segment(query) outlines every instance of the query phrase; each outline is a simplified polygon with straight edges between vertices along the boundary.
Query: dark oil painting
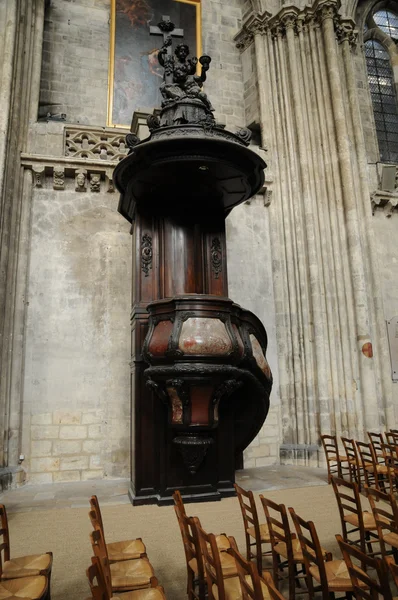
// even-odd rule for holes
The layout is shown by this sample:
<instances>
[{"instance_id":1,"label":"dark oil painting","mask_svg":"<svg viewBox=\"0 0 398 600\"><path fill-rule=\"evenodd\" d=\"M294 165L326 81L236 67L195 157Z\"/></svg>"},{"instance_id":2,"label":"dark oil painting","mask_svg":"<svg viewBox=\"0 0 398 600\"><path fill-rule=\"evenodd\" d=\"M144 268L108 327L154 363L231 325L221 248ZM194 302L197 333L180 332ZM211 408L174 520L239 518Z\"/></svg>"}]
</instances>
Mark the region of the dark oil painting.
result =
<instances>
[{"instance_id":1,"label":"dark oil painting","mask_svg":"<svg viewBox=\"0 0 398 600\"><path fill-rule=\"evenodd\" d=\"M163 71L157 60L157 53L163 42L163 37L159 35L150 35L150 25L157 25L163 16L169 16L176 28L183 29L184 38L173 38L173 48L183 40L189 45L191 54L196 55L197 50L196 27L197 3L174 0L116 0L115 25L114 73L112 123L116 125L130 125L132 120L133 112L140 109L149 110L160 107L161 100L159 88L162 81Z\"/></svg>"}]
</instances>

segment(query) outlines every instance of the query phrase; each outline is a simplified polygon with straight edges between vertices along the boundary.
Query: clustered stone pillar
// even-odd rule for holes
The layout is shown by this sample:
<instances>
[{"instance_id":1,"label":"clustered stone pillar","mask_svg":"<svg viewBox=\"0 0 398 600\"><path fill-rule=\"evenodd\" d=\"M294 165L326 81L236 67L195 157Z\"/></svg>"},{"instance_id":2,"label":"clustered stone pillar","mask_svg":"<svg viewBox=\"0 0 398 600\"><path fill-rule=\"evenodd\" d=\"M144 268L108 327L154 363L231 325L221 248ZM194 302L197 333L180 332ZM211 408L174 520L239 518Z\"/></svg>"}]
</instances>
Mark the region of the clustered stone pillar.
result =
<instances>
[{"instance_id":1,"label":"clustered stone pillar","mask_svg":"<svg viewBox=\"0 0 398 600\"><path fill-rule=\"evenodd\" d=\"M2 236L0 242L0 357L2 368L0 384L0 431L3 441L0 447L0 484L2 483L1 468L16 467L20 453L21 409L22 392L26 278L29 246L30 214L32 185L31 172L24 175L20 160L20 152L27 151L29 123L37 119L40 79L42 41L43 35L45 0L2 0L0 7L0 103L1 107L0 122L0 211Z\"/></svg>"},{"instance_id":2,"label":"clustered stone pillar","mask_svg":"<svg viewBox=\"0 0 398 600\"><path fill-rule=\"evenodd\" d=\"M365 151L353 67L356 38L353 21L339 16L339 0L318 0L303 10L293 6L285 7L277 14L251 15L236 38L239 47L244 50L254 41L255 48L263 145L269 148L269 159L275 178L273 189L275 199L270 208L277 329L283 439L281 458L310 460L322 434L328 432L362 438L367 429L384 428L393 422L387 339L383 317L381 291L375 266Z\"/></svg>"}]
</instances>

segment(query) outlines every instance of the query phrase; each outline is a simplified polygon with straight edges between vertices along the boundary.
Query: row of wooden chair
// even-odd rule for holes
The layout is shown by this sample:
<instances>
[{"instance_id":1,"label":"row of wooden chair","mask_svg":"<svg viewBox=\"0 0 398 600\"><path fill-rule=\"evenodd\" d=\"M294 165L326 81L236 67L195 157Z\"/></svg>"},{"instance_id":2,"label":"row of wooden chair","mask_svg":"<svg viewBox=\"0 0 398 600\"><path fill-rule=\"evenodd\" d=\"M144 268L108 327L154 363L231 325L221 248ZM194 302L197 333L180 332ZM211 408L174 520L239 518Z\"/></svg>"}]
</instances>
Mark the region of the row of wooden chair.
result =
<instances>
[{"instance_id":1,"label":"row of wooden chair","mask_svg":"<svg viewBox=\"0 0 398 600\"><path fill-rule=\"evenodd\" d=\"M250 560L246 560L239 552L235 539L222 534L207 533L202 527L198 517L188 517L179 490L173 494L175 504L174 508L181 532L186 559L188 576L187 593L189 600L270 600L283 600L283 596L277 590L269 573L265 572L260 575L254 564Z\"/></svg>"},{"instance_id":2,"label":"row of wooden chair","mask_svg":"<svg viewBox=\"0 0 398 600\"><path fill-rule=\"evenodd\" d=\"M93 530L90 535L90 539L93 551L92 563L86 571L93 600L111 600L116 592L119 599L128 600L166 600L163 588L159 586L152 566L146 554L146 548L141 538L106 544L102 516L97 496L91 496L90 501L90 510L89 515Z\"/></svg>"},{"instance_id":3,"label":"row of wooden chair","mask_svg":"<svg viewBox=\"0 0 398 600\"><path fill-rule=\"evenodd\" d=\"M343 479L347 479L358 484L361 493L367 485L383 491L397 492L398 458L398 433L391 431L384 434L386 438L380 433L368 432L369 443L357 441L342 437L341 441L344 447L344 454L339 450L337 436L325 435L321 436L322 443L325 453L328 471L328 480L330 484L333 476ZM383 440L387 439L387 443Z\"/></svg>"},{"instance_id":4,"label":"row of wooden chair","mask_svg":"<svg viewBox=\"0 0 398 600\"><path fill-rule=\"evenodd\" d=\"M284 505L275 503L259 495L266 517L266 524L258 524L255 529L262 532L262 544L265 538L270 540L273 563L273 578L277 589L283 577L283 568L288 568L289 600L294 600L299 579L299 566L303 566L301 577L305 577L307 587L305 591L311 600L318 593L326 600L336 593L345 593L347 597L354 594L356 598L379 598L375 595L377 589L387 588L391 597L391 590L386 576L382 579L373 579L366 573L358 579L358 572L366 571L367 566L377 567L381 573L385 573L388 566L393 574L397 574L398 568L390 555L389 544L394 554L398 544L398 513L396 501L392 494L386 494L374 488L367 490L373 514L362 510L358 486L355 482L348 482L341 479L333 479L332 482L340 510L343 535L336 535L343 557L336 560L321 547L314 523L305 521L291 508L287 510ZM254 522L258 521L253 494L238 487L237 492L244 498L251 507L251 514L255 513ZM377 559L371 543L379 541L381 558ZM293 521L297 533L291 533L288 518L288 510ZM352 539L350 535L359 532L359 537ZM354 525L353 530L348 530L347 525ZM359 561L360 567L355 566L354 560ZM245 530L248 523L244 518ZM374 539L369 539L372 533Z\"/></svg>"},{"instance_id":5,"label":"row of wooden chair","mask_svg":"<svg viewBox=\"0 0 398 600\"><path fill-rule=\"evenodd\" d=\"M3 600L14 600L14 598L23 598L27 600L50 600L51 596L50 587L53 557L51 552L35 555L31 555L11 558L10 549L10 539L7 515L5 506L0 504L0 535L2 539L0 546L0 598Z\"/></svg>"}]
</instances>

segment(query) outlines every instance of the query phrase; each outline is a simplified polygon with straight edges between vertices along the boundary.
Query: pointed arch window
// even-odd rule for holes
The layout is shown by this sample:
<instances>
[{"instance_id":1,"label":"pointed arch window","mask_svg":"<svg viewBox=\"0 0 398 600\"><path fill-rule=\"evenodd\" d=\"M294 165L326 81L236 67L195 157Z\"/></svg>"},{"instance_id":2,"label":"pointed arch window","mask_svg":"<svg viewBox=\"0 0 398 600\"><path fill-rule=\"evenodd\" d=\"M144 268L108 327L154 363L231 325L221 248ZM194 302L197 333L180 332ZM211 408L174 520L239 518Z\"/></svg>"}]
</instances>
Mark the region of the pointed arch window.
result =
<instances>
[{"instance_id":1,"label":"pointed arch window","mask_svg":"<svg viewBox=\"0 0 398 600\"><path fill-rule=\"evenodd\" d=\"M396 50L394 40L398 40L398 15L389 9L377 10L369 15L365 26L364 39L364 45L369 87L372 102L381 161L389 163L398 163L398 108L396 84L391 63L391 52Z\"/></svg>"}]
</instances>

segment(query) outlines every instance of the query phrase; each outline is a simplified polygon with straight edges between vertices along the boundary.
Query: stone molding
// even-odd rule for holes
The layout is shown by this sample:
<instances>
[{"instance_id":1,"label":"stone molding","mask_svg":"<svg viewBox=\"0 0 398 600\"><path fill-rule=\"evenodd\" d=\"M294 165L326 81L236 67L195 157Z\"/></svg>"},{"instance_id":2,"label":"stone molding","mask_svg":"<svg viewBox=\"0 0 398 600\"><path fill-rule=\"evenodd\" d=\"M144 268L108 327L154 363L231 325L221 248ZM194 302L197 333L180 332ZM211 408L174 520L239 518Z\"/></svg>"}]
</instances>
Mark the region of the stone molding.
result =
<instances>
[{"instance_id":1,"label":"stone molding","mask_svg":"<svg viewBox=\"0 0 398 600\"><path fill-rule=\"evenodd\" d=\"M391 218L394 212L398 212L398 193L394 193L388 192L381 190L377 190L372 193L370 197L373 216L377 210L382 210L387 218Z\"/></svg>"},{"instance_id":2,"label":"stone molding","mask_svg":"<svg viewBox=\"0 0 398 600\"><path fill-rule=\"evenodd\" d=\"M127 131L113 128L94 127L86 126L82 127L66 126L64 130L64 152L66 157L118 162L128 154L129 149L126 144L125 138Z\"/></svg>"},{"instance_id":3,"label":"stone molding","mask_svg":"<svg viewBox=\"0 0 398 600\"><path fill-rule=\"evenodd\" d=\"M24 168L32 171L33 177L33 186L37 188L44 188L49 187L50 180L53 189L61 191L66 189L66 179L75 179L75 191L86 192L84 191L98 192L105 191L111 193L115 192L112 178L115 162L112 161L65 157L54 157L22 153L21 156L21 163Z\"/></svg>"},{"instance_id":4,"label":"stone molding","mask_svg":"<svg viewBox=\"0 0 398 600\"><path fill-rule=\"evenodd\" d=\"M358 32L355 29L355 23L353 19L341 16L338 11L339 11L341 4L340 0L318 0L311 6L307 6L302 10L293 5L289 6L284 6L277 14L272 16L267 12L260 14L251 14L234 38L237 48L242 52L248 48L254 41L255 35L265 35L270 34L273 39L286 36L286 32L290 29L297 35L307 28L318 28L324 20L329 18L333 20L335 30L336 38L339 43L348 40L351 46L356 46Z\"/></svg>"}]
</instances>

